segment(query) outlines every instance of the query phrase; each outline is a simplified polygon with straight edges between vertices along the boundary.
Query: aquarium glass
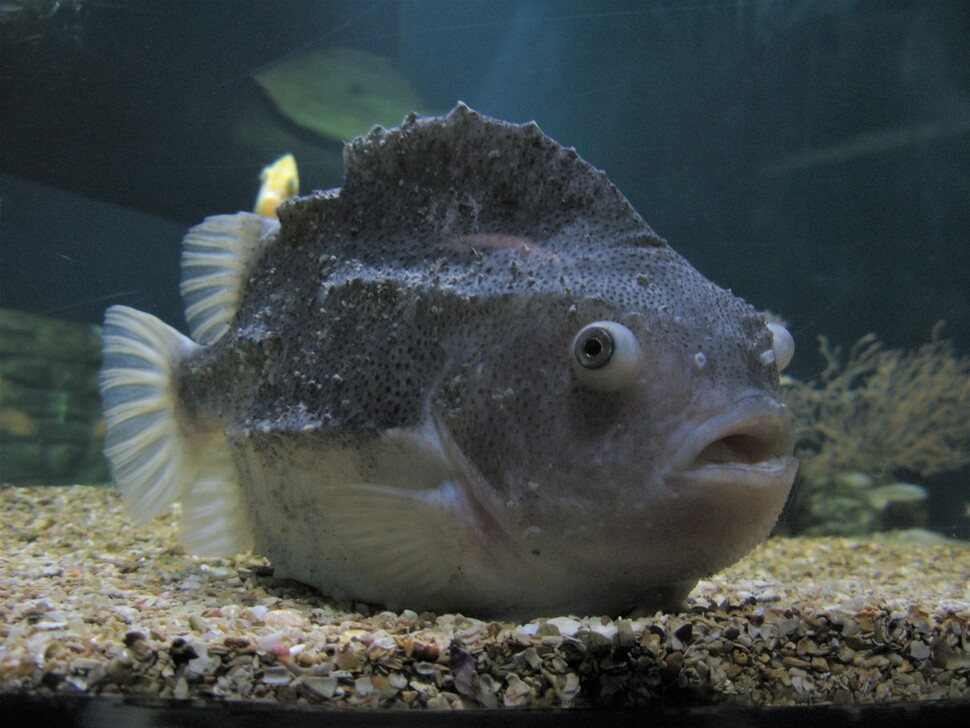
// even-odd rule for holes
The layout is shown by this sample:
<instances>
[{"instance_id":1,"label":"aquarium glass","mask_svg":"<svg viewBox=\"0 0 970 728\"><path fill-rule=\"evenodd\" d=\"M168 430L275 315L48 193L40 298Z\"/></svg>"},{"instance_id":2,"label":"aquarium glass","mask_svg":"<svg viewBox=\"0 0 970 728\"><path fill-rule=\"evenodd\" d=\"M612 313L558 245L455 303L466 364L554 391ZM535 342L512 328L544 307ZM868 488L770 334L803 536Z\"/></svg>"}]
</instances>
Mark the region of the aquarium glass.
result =
<instances>
[{"instance_id":1,"label":"aquarium glass","mask_svg":"<svg viewBox=\"0 0 970 728\"><path fill-rule=\"evenodd\" d=\"M0 475L5 545L0 560L0 692L6 695L254 699L318 706L466 708L668 706L873 705L970 698L970 4L961 1L771 0L272 0L0 0ZM796 354L780 378L801 468L769 540L725 571L706 575L677 608L645 614L541 614L514 620L368 603L273 578L273 566L258 553L200 559L180 546L178 517L218 518L228 505L188 498L137 525L121 502L104 449L105 426L98 386L105 309L118 304L144 311L189 335L179 284L183 236L206 216L256 210L272 220L281 199L342 187L346 144L377 126L396 127L409 115L444 115L461 102L485 116L537 127L604 173L654 231L704 275L791 332ZM517 244L488 233L477 242L486 249ZM443 555L416 553L415 572ZM363 505L350 532L368 529ZM295 169L273 162L292 154Z\"/></svg>"}]
</instances>

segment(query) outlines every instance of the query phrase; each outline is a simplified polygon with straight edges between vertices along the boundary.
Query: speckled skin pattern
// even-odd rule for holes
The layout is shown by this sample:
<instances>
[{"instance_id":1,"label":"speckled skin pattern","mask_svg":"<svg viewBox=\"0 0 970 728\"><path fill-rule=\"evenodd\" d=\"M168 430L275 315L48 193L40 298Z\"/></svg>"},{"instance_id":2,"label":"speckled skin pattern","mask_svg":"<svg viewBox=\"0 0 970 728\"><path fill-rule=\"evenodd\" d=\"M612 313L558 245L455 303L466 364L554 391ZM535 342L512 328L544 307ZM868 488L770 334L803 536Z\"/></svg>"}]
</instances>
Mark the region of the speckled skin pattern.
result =
<instances>
[{"instance_id":1,"label":"speckled skin pattern","mask_svg":"<svg viewBox=\"0 0 970 728\"><path fill-rule=\"evenodd\" d=\"M778 372L758 359L773 343L762 316L743 301L707 280L651 230L605 175L531 126L498 122L460 106L444 118L408 118L398 130L376 129L345 147L346 184L340 189L295 199L281 206L279 235L253 262L241 306L227 334L182 364L177 387L188 418L195 424L222 428L231 444L243 489L252 506L257 550L271 557L279 574L309 582L327 593L410 607L521 615L546 609L612 611L675 603L699 577L735 560L761 540L776 519L791 481L765 489L732 484L710 489L668 474L672 439L744 399L778 412ZM636 335L644 359L638 380L620 392L596 392L578 382L571 360L571 340L585 324L602 319L620 322ZM425 433L386 439L385 433Z\"/></svg>"}]
</instances>

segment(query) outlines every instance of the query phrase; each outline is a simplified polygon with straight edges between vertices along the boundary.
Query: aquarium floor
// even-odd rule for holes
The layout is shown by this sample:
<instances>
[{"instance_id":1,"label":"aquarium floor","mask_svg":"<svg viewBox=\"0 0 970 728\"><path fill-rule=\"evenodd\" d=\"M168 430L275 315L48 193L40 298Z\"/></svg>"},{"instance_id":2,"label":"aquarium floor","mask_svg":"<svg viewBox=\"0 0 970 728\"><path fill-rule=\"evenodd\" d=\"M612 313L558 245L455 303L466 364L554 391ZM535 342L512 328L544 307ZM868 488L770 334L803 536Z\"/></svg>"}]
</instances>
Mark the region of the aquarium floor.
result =
<instances>
[{"instance_id":1,"label":"aquarium floor","mask_svg":"<svg viewBox=\"0 0 970 728\"><path fill-rule=\"evenodd\" d=\"M771 539L736 565L697 585L684 612L629 619L554 615L525 624L481 621L465 616L386 612L360 604L336 604L294 583L273 581L269 564L257 558L203 559L183 555L177 541L176 510L144 527L134 527L123 515L115 489L81 487L0 487L0 693L130 695L178 699L262 700L346 706L463 708L623 706L728 703L745 705L854 704L970 697L970 550L963 546L865 542L842 539Z\"/></svg>"}]
</instances>

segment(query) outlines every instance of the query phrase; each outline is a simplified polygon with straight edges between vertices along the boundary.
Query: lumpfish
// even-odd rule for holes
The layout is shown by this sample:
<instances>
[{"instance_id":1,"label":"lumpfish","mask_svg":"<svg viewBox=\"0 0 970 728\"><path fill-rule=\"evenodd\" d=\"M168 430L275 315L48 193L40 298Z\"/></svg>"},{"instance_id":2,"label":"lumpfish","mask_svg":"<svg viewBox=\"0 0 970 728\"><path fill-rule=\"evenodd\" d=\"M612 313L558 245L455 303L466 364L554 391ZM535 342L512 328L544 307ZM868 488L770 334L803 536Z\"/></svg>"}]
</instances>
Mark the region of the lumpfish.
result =
<instances>
[{"instance_id":1,"label":"lumpfish","mask_svg":"<svg viewBox=\"0 0 970 728\"><path fill-rule=\"evenodd\" d=\"M516 125L489 119L461 105L443 117L407 117L399 129L376 129L346 145L344 187L285 201L276 220L248 213L209 217L184 239L182 286L191 339L148 314L117 305L106 312L102 382L108 454L130 515L143 523L182 499L182 542L196 554L231 554L251 547L270 558L277 575L305 582L336 599L350 598L396 607L510 617L571 613L601 614L677 606L700 578L736 560L767 536L784 503L796 471L787 411L779 400L779 370L792 355L791 337L743 301L707 280L650 228L604 174L543 134L535 124Z\"/></svg>"},{"instance_id":2,"label":"lumpfish","mask_svg":"<svg viewBox=\"0 0 970 728\"><path fill-rule=\"evenodd\" d=\"M264 168L260 174L261 186L258 192L253 212L268 217L276 217L276 211L282 201L299 195L299 180L296 162L292 154L286 154Z\"/></svg>"}]
</instances>

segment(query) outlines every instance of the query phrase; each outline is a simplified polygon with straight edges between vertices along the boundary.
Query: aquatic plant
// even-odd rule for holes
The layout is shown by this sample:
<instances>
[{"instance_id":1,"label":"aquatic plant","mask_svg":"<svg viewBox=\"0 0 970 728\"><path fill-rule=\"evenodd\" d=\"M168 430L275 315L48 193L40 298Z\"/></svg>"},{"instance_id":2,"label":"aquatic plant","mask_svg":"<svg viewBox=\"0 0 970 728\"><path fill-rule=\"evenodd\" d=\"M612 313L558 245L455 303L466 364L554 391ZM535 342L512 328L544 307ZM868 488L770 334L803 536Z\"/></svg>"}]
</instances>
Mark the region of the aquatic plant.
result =
<instances>
[{"instance_id":1,"label":"aquatic plant","mask_svg":"<svg viewBox=\"0 0 970 728\"><path fill-rule=\"evenodd\" d=\"M366 133L376 124L388 127L398 124L408 113L422 108L422 103L408 80L396 71L386 59L360 49L331 47L289 54L256 72L254 78L259 87L270 97L282 115L299 126L324 138L343 143Z\"/></svg>"},{"instance_id":2,"label":"aquatic plant","mask_svg":"<svg viewBox=\"0 0 970 728\"><path fill-rule=\"evenodd\" d=\"M789 526L813 533L860 533L896 525L885 515L897 505L913 519L914 490L901 487L884 489L906 473L926 477L970 465L970 357L956 355L952 342L941 337L942 321L933 327L929 341L914 350L889 349L872 333L853 344L844 360L842 348L831 345L826 337L819 337L820 352L828 364L812 381L785 380L785 401L796 417L796 452L802 463L788 515ZM883 487L883 494L899 493L899 499L869 496L872 487Z\"/></svg>"}]
</instances>

